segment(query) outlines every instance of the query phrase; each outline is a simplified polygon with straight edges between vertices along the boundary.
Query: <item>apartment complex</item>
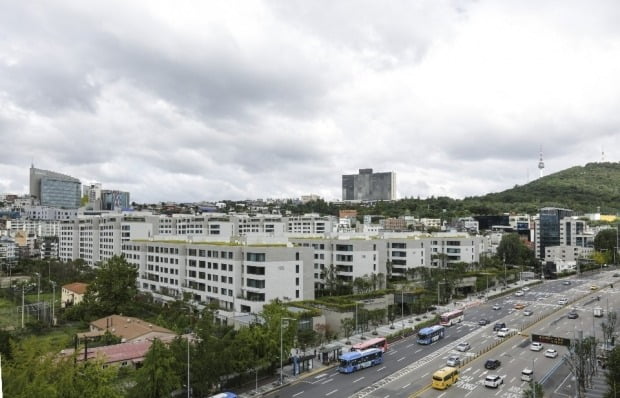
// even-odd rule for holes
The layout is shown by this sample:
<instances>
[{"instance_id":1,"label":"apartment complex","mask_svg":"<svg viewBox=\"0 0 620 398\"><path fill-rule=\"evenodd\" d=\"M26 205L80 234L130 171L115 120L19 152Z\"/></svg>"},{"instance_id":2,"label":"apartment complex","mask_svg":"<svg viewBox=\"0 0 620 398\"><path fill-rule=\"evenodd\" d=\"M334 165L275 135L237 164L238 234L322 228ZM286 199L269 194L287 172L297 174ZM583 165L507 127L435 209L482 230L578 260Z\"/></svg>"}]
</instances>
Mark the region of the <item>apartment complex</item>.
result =
<instances>
[{"instance_id":1,"label":"apartment complex","mask_svg":"<svg viewBox=\"0 0 620 398\"><path fill-rule=\"evenodd\" d=\"M365 201L392 200L396 200L396 174L392 172L373 173L373 169L359 169L359 174L355 175L342 175L342 197L343 201Z\"/></svg>"}]
</instances>

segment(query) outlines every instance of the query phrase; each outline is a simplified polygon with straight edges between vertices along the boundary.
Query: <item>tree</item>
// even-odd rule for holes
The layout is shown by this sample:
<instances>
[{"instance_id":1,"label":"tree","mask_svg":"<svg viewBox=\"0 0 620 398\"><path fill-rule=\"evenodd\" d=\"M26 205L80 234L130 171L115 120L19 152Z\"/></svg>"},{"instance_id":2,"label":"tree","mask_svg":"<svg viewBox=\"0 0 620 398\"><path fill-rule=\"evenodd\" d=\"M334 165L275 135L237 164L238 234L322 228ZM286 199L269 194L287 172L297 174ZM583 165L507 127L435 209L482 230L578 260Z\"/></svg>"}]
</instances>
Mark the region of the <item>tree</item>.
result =
<instances>
[{"instance_id":1,"label":"tree","mask_svg":"<svg viewBox=\"0 0 620 398\"><path fill-rule=\"evenodd\" d=\"M134 298L137 294L136 279L138 275L137 269L120 256L113 256L111 259L101 265L96 273L96 278L93 283L89 285L84 300L85 304L92 309L93 315L98 316L102 316L121 313L130 314L133 307Z\"/></svg>"},{"instance_id":2,"label":"tree","mask_svg":"<svg viewBox=\"0 0 620 398\"><path fill-rule=\"evenodd\" d=\"M594 242L594 247L596 251L603 252L605 257L605 263L613 263L614 257L614 251L616 250L617 242L617 229L613 228L601 230L595 237Z\"/></svg>"},{"instance_id":3,"label":"tree","mask_svg":"<svg viewBox=\"0 0 620 398\"><path fill-rule=\"evenodd\" d=\"M174 370L178 367L174 356L168 347L158 339L154 339L145 359L143 365L136 373L136 383L131 392L131 397L142 398L155 398L169 396L175 390L181 386L181 381Z\"/></svg>"},{"instance_id":4,"label":"tree","mask_svg":"<svg viewBox=\"0 0 620 398\"><path fill-rule=\"evenodd\" d=\"M540 383L533 381L531 381L528 386L528 388L523 391L522 396L524 398L543 398L544 396L544 391L543 387Z\"/></svg>"},{"instance_id":5,"label":"tree","mask_svg":"<svg viewBox=\"0 0 620 398\"><path fill-rule=\"evenodd\" d=\"M344 336L347 340L348 343L350 337L352 333L356 326L353 318L343 318L345 319L341 319L341 327L343 331Z\"/></svg>"},{"instance_id":6,"label":"tree","mask_svg":"<svg viewBox=\"0 0 620 398\"><path fill-rule=\"evenodd\" d=\"M527 252L530 251L516 233L508 233L503 236L497 248L497 256L505 260L507 264L519 265L524 264L527 258Z\"/></svg>"},{"instance_id":7,"label":"tree","mask_svg":"<svg viewBox=\"0 0 620 398\"><path fill-rule=\"evenodd\" d=\"M310 346L315 344L318 338L318 334L313 329L305 328L298 331L297 336L297 340L301 349L305 353L306 349Z\"/></svg>"},{"instance_id":8,"label":"tree","mask_svg":"<svg viewBox=\"0 0 620 398\"><path fill-rule=\"evenodd\" d=\"M605 398L620 398L620 346L616 346L609 354L606 360L606 371L605 376L608 386L608 390L605 395Z\"/></svg>"},{"instance_id":9,"label":"tree","mask_svg":"<svg viewBox=\"0 0 620 398\"><path fill-rule=\"evenodd\" d=\"M580 398L585 396L585 389L591 385L592 377L596 372L597 368L596 349L596 340L591 336L584 338L581 336L573 340L565 357L566 362L577 382L577 396Z\"/></svg>"}]
</instances>

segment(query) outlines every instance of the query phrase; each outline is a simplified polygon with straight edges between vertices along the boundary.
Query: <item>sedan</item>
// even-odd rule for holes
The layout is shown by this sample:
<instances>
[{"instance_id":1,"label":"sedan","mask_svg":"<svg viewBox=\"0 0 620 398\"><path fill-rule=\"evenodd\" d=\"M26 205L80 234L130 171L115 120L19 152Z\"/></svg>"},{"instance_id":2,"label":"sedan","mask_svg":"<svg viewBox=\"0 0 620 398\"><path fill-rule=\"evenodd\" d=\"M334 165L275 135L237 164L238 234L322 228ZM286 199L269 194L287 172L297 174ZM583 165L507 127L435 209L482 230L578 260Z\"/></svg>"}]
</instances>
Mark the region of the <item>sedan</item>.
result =
<instances>
[{"instance_id":1,"label":"sedan","mask_svg":"<svg viewBox=\"0 0 620 398\"><path fill-rule=\"evenodd\" d=\"M495 310L500 310L501 308L502 307L498 304L494 304L496 305L493 305L492 309Z\"/></svg>"},{"instance_id":2,"label":"sedan","mask_svg":"<svg viewBox=\"0 0 620 398\"><path fill-rule=\"evenodd\" d=\"M521 290L518 290L515 294L515 296L523 296L524 294L525 293Z\"/></svg>"},{"instance_id":3,"label":"sedan","mask_svg":"<svg viewBox=\"0 0 620 398\"><path fill-rule=\"evenodd\" d=\"M571 285L571 281L565 280L567 281L563 281L563 285Z\"/></svg>"},{"instance_id":4,"label":"sedan","mask_svg":"<svg viewBox=\"0 0 620 398\"><path fill-rule=\"evenodd\" d=\"M590 288L590 290L598 290L599 287L596 285L591 285Z\"/></svg>"},{"instance_id":5,"label":"sedan","mask_svg":"<svg viewBox=\"0 0 620 398\"><path fill-rule=\"evenodd\" d=\"M526 286L525 286L521 289L524 291L529 291L529 288Z\"/></svg>"},{"instance_id":6,"label":"sedan","mask_svg":"<svg viewBox=\"0 0 620 398\"><path fill-rule=\"evenodd\" d=\"M490 321L484 318L483 318L479 320L478 324L482 326L487 325L489 322Z\"/></svg>"},{"instance_id":7,"label":"sedan","mask_svg":"<svg viewBox=\"0 0 620 398\"><path fill-rule=\"evenodd\" d=\"M572 311L570 312L569 312L567 316L569 320L570 319L577 319L579 317L577 312L573 311Z\"/></svg>"},{"instance_id":8,"label":"sedan","mask_svg":"<svg viewBox=\"0 0 620 398\"><path fill-rule=\"evenodd\" d=\"M468 351L471 347L469 343L465 342L461 342L456 346L456 350L461 351L461 352Z\"/></svg>"},{"instance_id":9,"label":"sedan","mask_svg":"<svg viewBox=\"0 0 620 398\"><path fill-rule=\"evenodd\" d=\"M545 352L545 357L551 358L555 358L558 356L558 352L554 349L547 349Z\"/></svg>"},{"instance_id":10,"label":"sedan","mask_svg":"<svg viewBox=\"0 0 620 398\"><path fill-rule=\"evenodd\" d=\"M531 316L533 313L533 311L531 310L525 310L523 313L524 316Z\"/></svg>"}]
</instances>

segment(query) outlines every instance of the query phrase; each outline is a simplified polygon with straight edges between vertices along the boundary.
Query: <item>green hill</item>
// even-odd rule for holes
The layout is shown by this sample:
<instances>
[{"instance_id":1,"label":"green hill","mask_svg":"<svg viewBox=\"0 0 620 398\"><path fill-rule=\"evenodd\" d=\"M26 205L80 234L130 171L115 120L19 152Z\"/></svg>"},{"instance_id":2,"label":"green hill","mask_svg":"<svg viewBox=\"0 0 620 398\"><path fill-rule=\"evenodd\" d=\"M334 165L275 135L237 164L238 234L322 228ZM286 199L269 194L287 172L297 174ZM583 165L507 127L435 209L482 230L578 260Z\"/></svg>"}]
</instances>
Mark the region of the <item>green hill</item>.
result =
<instances>
[{"instance_id":1,"label":"green hill","mask_svg":"<svg viewBox=\"0 0 620 398\"><path fill-rule=\"evenodd\" d=\"M489 207L509 211L522 210L531 212L545 206L551 206L568 208L578 212L595 213L600 206L600 212L606 214L615 214L620 212L620 163L603 162L605 163L590 163L583 166L576 166L541 178L524 185L501 192L488 194L483 196L464 199L465 207L474 203L483 204Z\"/></svg>"}]
</instances>

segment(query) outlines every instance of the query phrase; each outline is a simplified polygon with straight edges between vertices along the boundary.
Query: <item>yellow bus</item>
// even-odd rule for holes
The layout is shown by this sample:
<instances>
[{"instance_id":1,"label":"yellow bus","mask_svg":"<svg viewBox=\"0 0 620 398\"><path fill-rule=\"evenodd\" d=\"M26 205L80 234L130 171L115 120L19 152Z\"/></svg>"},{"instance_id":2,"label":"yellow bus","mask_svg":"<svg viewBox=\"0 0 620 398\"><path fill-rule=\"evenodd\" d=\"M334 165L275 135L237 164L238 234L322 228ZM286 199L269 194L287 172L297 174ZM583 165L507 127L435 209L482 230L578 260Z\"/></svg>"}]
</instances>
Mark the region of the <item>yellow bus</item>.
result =
<instances>
[{"instance_id":1,"label":"yellow bus","mask_svg":"<svg viewBox=\"0 0 620 398\"><path fill-rule=\"evenodd\" d=\"M447 366L440 369L435 372L432 377L432 387L436 389L443 390L450 386L458 381L459 377L459 372L457 368Z\"/></svg>"}]
</instances>

